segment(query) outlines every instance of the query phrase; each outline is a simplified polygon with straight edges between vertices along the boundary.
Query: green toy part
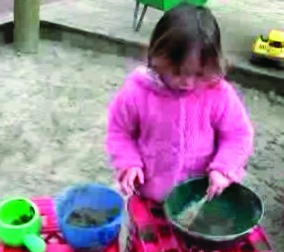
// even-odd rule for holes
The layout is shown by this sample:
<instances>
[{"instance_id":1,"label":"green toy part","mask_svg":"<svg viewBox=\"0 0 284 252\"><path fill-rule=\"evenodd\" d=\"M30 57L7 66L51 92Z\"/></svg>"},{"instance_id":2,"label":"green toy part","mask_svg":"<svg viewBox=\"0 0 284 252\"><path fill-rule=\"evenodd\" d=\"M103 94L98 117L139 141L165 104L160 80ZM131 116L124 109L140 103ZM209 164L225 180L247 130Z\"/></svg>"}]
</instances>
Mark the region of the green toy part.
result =
<instances>
[{"instance_id":1,"label":"green toy part","mask_svg":"<svg viewBox=\"0 0 284 252\"><path fill-rule=\"evenodd\" d=\"M182 3L186 3L197 6L205 6L208 0L136 0L136 6L134 11L133 28L136 32L140 30L144 17L148 8L149 7L163 11L168 11L178 5ZM143 5L143 9L139 18L138 20L138 17L140 4Z\"/></svg>"},{"instance_id":2,"label":"green toy part","mask_svg":"<svg viewBox=\"0 0 284 252\"><path fill-rule=\"evenodd\" d=\"M137 2L160 10L167 11L181 3L187 3L199 6L203 6L206 4L207 0L137 0Z\"/></svg>"},{"instance_id":3,"label":"green toy part","mask_svg":"<svg viewBox=\"0 0 284 252\"><path fill-rule=\"evenodd\" d=\"M44 240L40 237L41 223L41 217L38 210L36 206L33 202L28 199L24 198L10 198L5 200L0 203L0 240L5 244L12 247L24 246L28 248L30 252L44 252L46 247Z\"/></svg>"}]
</instances>

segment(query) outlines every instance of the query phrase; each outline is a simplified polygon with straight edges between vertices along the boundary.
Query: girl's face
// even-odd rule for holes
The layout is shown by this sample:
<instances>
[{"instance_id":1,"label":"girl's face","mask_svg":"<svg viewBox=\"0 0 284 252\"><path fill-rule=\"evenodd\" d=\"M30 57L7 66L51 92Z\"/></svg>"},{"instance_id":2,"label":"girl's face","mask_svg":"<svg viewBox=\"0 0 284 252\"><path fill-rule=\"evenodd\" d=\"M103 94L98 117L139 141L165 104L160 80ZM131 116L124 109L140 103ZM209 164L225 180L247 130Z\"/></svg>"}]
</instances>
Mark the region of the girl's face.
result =
<instances>
[{"instance_id":1,"label":"girl's face","mask_svg":"<svg viewBox=\"0 0 284 252\"><path fill-rule=\"evenodd\" d=\"M163 82L171 88L174 89L182 89L189 90L193 89L197 87L199 82L201 70L199 58L197 55L191 55L178 67L172 65L167 59L160 57L154 58L152 61L155 70L160 76Z\"/></svg>"}]
</instances>

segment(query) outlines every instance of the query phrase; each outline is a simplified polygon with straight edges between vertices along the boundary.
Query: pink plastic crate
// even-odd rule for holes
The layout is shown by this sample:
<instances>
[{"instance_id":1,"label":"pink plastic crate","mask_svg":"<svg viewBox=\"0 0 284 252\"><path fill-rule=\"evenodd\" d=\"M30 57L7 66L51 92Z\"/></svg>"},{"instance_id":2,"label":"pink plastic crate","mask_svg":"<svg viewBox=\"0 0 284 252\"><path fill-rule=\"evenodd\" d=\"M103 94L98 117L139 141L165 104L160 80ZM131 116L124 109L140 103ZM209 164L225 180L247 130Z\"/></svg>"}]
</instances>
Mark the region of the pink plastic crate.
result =
<instances>
[{"instance_id":1,"label":"pink plastic crate","mask_svg":"<svg viewBox=\"0 0 284 252\"><path fill-rule=\"evenodd\" d=\"M32 199L38 207L41 215L43 219L42 236L45 240L47 244L46 252L74 252L74 250L68 246L64 240L58 228L56 218L55 212L52 198L48 197L42 197L40 198L36 198ZM27 250L23 248L13 248L5 246L0 244L0 252L27 252ZM114 243L109 246L104 252L119 252L119 243L118 238Z\"/></svg>"},{"instance_id":2,"label":"pink plastic crate","mask_svg":"<svg viewBox=\"0 0 284 252\"><path fill-rule=\"evenodd\" d=\"M206 252L189 244L190 241L186 241L176 234L171 226L168 222L162 209L161 205L148 200L142 199L134 195L128 202L128 211L130 218L130 233L128 238L127 251L130 252ZM210 251L213 252L256 252L263 251L268 252L273 250L262 227L258 226L249 235L236 245L236 247L230 250L216 251Z\"/></svg>"}]
</instances>

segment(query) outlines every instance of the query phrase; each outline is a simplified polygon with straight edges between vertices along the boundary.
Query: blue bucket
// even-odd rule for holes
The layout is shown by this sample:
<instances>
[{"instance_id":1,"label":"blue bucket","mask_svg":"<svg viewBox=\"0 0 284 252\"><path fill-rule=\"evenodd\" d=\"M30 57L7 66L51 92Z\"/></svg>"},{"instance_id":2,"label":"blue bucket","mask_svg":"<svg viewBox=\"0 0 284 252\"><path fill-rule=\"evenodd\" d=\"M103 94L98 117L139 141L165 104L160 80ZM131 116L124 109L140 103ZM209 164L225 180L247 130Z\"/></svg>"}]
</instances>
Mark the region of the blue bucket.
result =
<instances>
[{"instance_id":1,"label":"blue bucket","mask_svg":"<svg viewBox=\"0 0 284 252\"><path fill-rule=\"evenodd\" d=\"M67 242L75 249L94 249L101 251L117 238L119 234L123 220L123 216L124 202L121 196L115 191L106 186L97 184L87 184L85 185L81 185L69 188L55 198L55 205L59 228ZM119 213L109 222L100 226L86 227L79 227L69 224L67 220L71 213L75 210L82 208L90 208L96 210L107 210L113 208L119 209Z\"/></svg>"}]
</instances>

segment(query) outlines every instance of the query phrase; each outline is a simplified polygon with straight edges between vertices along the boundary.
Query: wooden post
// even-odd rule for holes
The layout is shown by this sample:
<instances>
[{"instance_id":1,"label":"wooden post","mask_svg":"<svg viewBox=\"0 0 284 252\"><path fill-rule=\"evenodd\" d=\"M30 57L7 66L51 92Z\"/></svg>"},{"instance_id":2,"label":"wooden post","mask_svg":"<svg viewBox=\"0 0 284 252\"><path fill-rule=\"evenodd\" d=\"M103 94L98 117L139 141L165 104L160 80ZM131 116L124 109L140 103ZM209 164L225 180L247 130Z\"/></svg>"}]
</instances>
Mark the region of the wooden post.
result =
<instances>
[{"instance_id":1,"label":"wooden post","mask_svg":"<svg viewBox=\"0 0 284 252\"><path fill-rule=\"evenodd\" d=\"M17 51L24 53L36 53L38 49L39 39L40 19L39 15L40 7L40 0L14 0L14 44Z\"/></svg>"}]
</instances>

